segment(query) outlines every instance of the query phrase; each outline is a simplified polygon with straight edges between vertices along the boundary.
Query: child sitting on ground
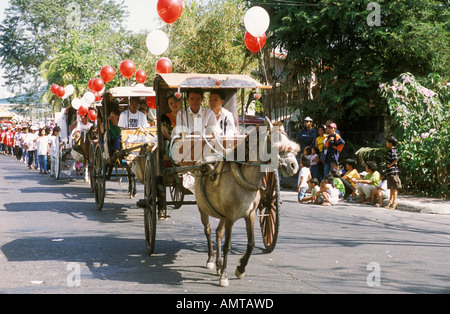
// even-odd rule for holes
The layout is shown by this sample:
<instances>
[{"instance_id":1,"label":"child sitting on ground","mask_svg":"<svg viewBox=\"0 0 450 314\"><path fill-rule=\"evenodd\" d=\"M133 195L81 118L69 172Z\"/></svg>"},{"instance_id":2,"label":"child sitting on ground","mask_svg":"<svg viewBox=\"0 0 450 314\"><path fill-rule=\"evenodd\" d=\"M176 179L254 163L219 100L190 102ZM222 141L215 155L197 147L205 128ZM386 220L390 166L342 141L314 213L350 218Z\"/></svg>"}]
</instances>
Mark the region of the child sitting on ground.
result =
<instances>
[{"instance_id":1,"label":"child sitting on ground","mask_svg":"<svg viewBox=\"0 0 450 314\"><path fill-rule=\"evenodd\" d=\"M372 191L371 198L371 203L375 205L374 206L378 207L382 207L383 198L384 199L388 199L390 196L390 191L387 187L387 181L385 171L383 171L380 176L381 181L380 182L376 188ZM378 202L376 202L376 199L378 199Z\"/></svg>"},{"instance_id":2,"label":"child sitting on ground","mask_svg":"<svg viewBox=\"0 0 450 314\"><path fill-rule=\"evenodd\" d=\"M315 194L315 200L314 200L316 204L320 204L323 206L328 206L335 205L339 201L339 197L338 190L334 187L333 180L334 179L332 175L327 175L323 181L322 181L320 190Z\"/></svg>"},{"instance_id":3,"label":"child sitting on ground","mask_svg":"<svg viewBox=\"0 0 450 314\"><path fill-rule=\"evenodd\" d=\"M318 178L311 178L308 182L309 187L311 192L311 196L304 197L299 201L300 203L307 202L312 202L316 193L320 190Z\"/></svg>"}]
</instances>

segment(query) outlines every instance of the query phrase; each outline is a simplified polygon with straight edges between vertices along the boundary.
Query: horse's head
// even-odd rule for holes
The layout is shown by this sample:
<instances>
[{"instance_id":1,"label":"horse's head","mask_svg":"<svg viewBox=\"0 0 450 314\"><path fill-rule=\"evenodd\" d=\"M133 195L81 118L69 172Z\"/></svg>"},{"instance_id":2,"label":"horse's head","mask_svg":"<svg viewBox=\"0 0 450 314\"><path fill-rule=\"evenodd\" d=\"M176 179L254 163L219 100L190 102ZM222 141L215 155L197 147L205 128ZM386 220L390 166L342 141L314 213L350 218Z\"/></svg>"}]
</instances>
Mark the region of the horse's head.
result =
<instances>
[{"instance_id":1,"label":"horse's head","mask_svg":"<svg viewBox=\"0 0 450 314\"><path fill-rule=\"evenodd\" d=\"M278 154L278 166L281 173L284 177L292 176L298 172L299 166L297 161L296 156L300 149L299 145L295 142L290 140L287 135L282 126L274 126L266 116L266 126L269 128L270 132L268 132L272 148L276 150Z\"/></svg>"}]
</instances>

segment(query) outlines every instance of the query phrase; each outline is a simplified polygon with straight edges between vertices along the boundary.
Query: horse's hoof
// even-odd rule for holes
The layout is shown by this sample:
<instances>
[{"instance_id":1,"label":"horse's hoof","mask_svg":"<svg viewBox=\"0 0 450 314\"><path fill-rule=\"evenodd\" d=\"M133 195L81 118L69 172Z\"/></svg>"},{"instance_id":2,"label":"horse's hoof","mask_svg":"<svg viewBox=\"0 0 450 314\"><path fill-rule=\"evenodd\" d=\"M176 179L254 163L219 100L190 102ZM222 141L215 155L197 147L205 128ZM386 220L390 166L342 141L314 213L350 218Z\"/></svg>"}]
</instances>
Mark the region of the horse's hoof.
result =
<instances>
[{"instance_id":1,"label":"horse's hoof","mask_svg":"<svg viewBox=\"0 0 450 314\"><path fill-rule=\"evenodd\" d=\"M246 272L242 272L242 273L237 269L239 268L236 268L235 273L235 274L238 279L242 279L244 277L245 273Z\"/></svg>"},{"instance_id":2,"label":"horse's hoof","mask_svg":"<svg viewBox=\"0 0 450 314\"><path fill-rule=\"evenodd\" d=\"M206 268L209 269L214 269L215 265L215 263L213 262L207 262L206 264Z\"/></svg>"},{"instance_id":3,"label":"horse's hoof","mask_svg":"<svg viewBox=\"0 0 450 314\"><path fill-rule=\"evenodd\" d=\"M217 275L220 276L221 276L222 272L221 273L221 268L217 268L216 271L217 271Z\"/></svg>"},{"instance_id":4,"label":"horse's hoof","mask_svg":"<svg viewBox=\"0 0 450 314\"><path fill-rule=\"evenodd\" d=\"M229 282L227 278L221 278L219 282L219 285L222 287L227 287L229 286Z\"/></svg>"}]
</instances>

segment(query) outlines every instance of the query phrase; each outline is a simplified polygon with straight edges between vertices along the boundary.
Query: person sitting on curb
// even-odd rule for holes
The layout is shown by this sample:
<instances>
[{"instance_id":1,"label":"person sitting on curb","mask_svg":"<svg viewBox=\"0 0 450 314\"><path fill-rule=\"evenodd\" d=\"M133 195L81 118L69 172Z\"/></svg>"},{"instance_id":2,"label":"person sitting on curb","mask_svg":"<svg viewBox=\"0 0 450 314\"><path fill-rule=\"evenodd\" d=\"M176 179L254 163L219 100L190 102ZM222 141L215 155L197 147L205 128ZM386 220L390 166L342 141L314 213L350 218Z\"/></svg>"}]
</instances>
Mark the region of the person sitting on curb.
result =
<instances>
[{"instance_id":1,"label":"person sitting on curb","mask_svg":"<svg viewBox=\"0 0 450 314\"><path fill-rule=\"evenodd\" d=\"M353 178L352 180L355 184L357 192L360 196L360 199L356 202L366 204L371 196L373 191L378 185L380 181L380 175L377 169L377 164L373 161L369 161L366 165L366 170L367 174L361 179L357 179Z\"/></svg>"}]
</instances>

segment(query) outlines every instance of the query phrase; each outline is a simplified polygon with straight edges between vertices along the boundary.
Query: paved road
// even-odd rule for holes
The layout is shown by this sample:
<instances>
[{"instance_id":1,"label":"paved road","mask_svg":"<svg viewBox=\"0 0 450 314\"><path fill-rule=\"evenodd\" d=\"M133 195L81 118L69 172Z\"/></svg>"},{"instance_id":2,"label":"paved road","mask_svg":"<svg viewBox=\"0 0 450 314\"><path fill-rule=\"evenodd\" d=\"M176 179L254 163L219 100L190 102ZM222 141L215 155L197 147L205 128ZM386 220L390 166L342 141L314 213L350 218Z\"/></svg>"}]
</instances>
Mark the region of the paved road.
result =
<instances>
[{"instance_id":1,"label":"paved road","mask_svg":"<svg viewBox=\"0 0 450 314\"><path fill-rule=\"evenodd\" d=\"M126 188L115 182L107 182L107 193L104 210L97 212L90 188L79 178L63 176L62 180L57 181L34 170L30 170L10 157L0 155L0 293L124 293L203 294L238 293L259 294L340 293L450 293L450 271L447 264L450 259L450 217L396 211L352 204L342 204L332 207L298 204L295 193L285 190L281 192L283 201L279 242L273 254L265 254L258 229L256 247L252 256L244 279L238 280L230 276L230 288L218 287L218 278L213 271L206 269L206 243L196 206L184 206L180 209L170 211L171 219L158 222L155 254L150 257L145 253L143 213L127 195ZM233 248L229 263L229 275L233 274L238 261L246 246L244 221L238 221L233 232ZM143 196L143 186L138 183L138 198Z\"/></svg>"}]
</instances>

